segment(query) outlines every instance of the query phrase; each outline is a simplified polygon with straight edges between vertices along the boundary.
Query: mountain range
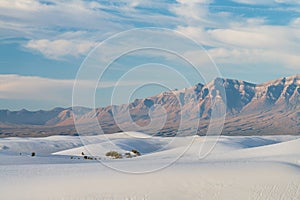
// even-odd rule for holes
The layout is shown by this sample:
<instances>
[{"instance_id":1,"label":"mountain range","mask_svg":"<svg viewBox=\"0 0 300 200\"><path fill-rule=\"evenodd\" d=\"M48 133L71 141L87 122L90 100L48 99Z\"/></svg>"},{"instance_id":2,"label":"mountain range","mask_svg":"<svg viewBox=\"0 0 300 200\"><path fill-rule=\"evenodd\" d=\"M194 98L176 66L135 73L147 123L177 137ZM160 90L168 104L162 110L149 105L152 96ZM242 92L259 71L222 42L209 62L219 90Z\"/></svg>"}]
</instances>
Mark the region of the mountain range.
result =
<instances>
[{"instance_id":1,"label":"mountain range","mask_svg":"<svg viewBox=\"0 0 300 200\"><path fill-rule=\"evenodd\" d=\"M74 125L73 112L80 113L76 119L80 124L88 124L91 119L96 117L104 133L112 133L124 131L141 131L150 134L166 136L173 136L177 134L180 126L180 134L185 135L196 134L205 135L208 129L209 123L212 116L212 99L217 99L226 105L226 117L222 134L227 135L263 135L286 134L300 134L300 74L297 75L278 79L259 84L248 83L244 81L221 78L217 78L205 85L200 83L192 87L178 90L167 91L154 96L135 100L129 104L115 105L93 109L81 107L77 107L76 111L71 108L57 108L47 111L42 110L38 111L29 111L24 109L19 111L0 110L0 137L6 137L17 136L21 137L32 136L67 135L78 135ZM160 124L161 121L166 121L161 128L147 126L150 124ZM132 121L128 120L128 112ZM89 134L94 134L92 130Z\"/></svg>"}]
</instances>

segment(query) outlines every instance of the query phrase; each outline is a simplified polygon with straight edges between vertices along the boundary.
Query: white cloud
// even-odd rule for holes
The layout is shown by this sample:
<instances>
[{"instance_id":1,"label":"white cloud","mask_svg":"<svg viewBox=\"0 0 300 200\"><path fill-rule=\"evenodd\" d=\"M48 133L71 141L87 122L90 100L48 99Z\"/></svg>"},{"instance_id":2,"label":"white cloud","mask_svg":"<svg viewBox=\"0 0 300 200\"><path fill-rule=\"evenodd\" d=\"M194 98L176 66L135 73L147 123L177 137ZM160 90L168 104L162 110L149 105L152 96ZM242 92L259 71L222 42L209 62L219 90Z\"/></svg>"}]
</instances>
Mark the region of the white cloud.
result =
<instances>
[{"instance_id":1,"label":"white cloud","mask_svg":"<svg viewBox=\"0 0 300 200\"><path fill-rule=\"evenodd\" d=\"M208 17L209 12L209 8L208 6L210 2L211 4L211 0L190 0L192 1L186 0L177 0L178 4L171 5L169 9L180 18L184 20L187 24L200 24L198 23L207 24L211 24L212 22Z\"/></svg>"},{"instance_id":2,"label":"white cloud","mask_svg":"<svg viewBox=\"0 0 300 200\"><path fill-rule=\"evenodd\" d=\"M292 27L300 28L300 18L296 18L292 20L290 24Z\"/></svg>"},{"instance_id":3,"label":"white cloud","mask_svg":"<svg viewBox=\"0 0 300 200\"><path fill-rule=\"evenodd\" d=\"M57 59L68 55L75 56L82 55L92 48L95 42L101 41L114 34L127 29L134 28L135 23L142 24L148 24L148 26L170 26L178 23L177 17L163 14L159 12L151 13L155 8L159 9L163 8L167 9L168 3L155 0L153 1L137 0L131 1L124 0L120 1L108 1L106 2L78 0L49 0L46 2L35 0L0 0L0 35L9 35L10 37L25 38L29 40L28 44L23 44L24 47L36 50L42 53L47 57ZM151 8L148 12L146 8ZM139 6L144 9L138 9Z\"/></svg>"},{"instance_id":4,"label":"white cloud","mask_svg":"<svg viewBox=\"0 0 300 200\"><path fill-rule=\"evenodd\" d=\"M253 69L258 73L266 68L272 67L278 71L284 72L289 69L291 73L298 73L300 66L300 29L295 26L296 19L292 26L283 26L252 25L242 27L238 26L229 27L226 29L218 29L206 30L201 27L178 27L178 30L184 32L194 39L205 45L210 46L207 52L211 57L218 67L221 67L221 71L225 70L226 72L225 66L231 66L237 68L236 71L241 70L245 67L253 66ZM187 52L186 54L199 60L199 65L206 65L201 63L202 57L200 56L203 52Z\"/></svg>"},{"instance_id":5,"label":"white cloud","mask_svg":"<svg viewBox=\"0 0 300 200\"><path fill-rule=\"evenodd\" d=\"M52 79L48 78L33 76L24 76L13 74L0 74L0 99L18 99L41 100L52 101L57 102L60 104L64 104L71 105L72 93L75 80ZM95 81L87 80L80 80L79 85L80 83L81 88L86 88L86 90L92 90L96 87L97 89L110 88L114 87L117 83L114 81L103 81L95 86ZM126 80L119 84L120 87L136 85L142 83L136 80Z\"/></svg>"},{"instance_id":6,"label":"white cloud","mask_svg":"<svg viewBox=\"0 0 300 200\"><path fill-rule=\"evenodd\" d=\"M292 4L300 4L299 0L275 0L276 3Z\"/></svg>"},{"instance_id":7,"label":"white cloud","mask_svg":"<svg viewBox=\"0 0 300 200\"><path fill-rule=\"evenodd\" d=\"M246 28L242 29L236 28L208 30L208 34L212 36L211 37L217 41L226 45L242 47L247 48L262 48L260 49L272 48L285 45L288 46L290 42L289 38L281 37L290 34L279 28L273 27L261 27L257 26L252 28Z\"/></svg>"},{"instance_id":8,"label":"white cloud","mask_svg":"<svg viewBox=\"0 0 300 200\"><path fill-rule=\"evenodd\" d=\"M125 0L104 2L76 0L49 0L47 4L36 0L1 0L0 5L0 12L3 17L0 21L0 34L20 37L23 33L29 41L23 46L31 50L37 51L49 58L58 59L69 56L77 56L86 55L95 45L96 41L100 41L116 32L136 26L135 23L153 24L164 27L177 26L176 30L184 33L202 44L215 48L213 52L225 62L226 56L221 56L221 52L226 53L231 56L246 55L258 59L258 52L262 55L275 55L284 63L295 64L299 53L300 43L299 19L295 18L290 24L279 26L267 25L267 19L262 17L247 18L238 12L234 14L234 8L228 8L228 12L211 12L210 7L211 0L179 0L175 2L138 0L130 1ZM294 0L235 0L236 2L248 4L265 4L282 3L293 4L300 1ZM176 16L169 15L158 11L168 11ZM227 56L228 62L234 60ZM161 41L167 44L169 41Z\"/></svg>"},{"instance_id":9,"label":"white cloud","mask_svg":"<svg viewBox=\"0 0 300 200\"><path fill-rule=\"evenodd\" d=\"M37 1L33 0L2 0L0 4L0 8L12 9L29 10L36 10L40 8L41 8L42 5Z\"/></svg>"},{"instance_id":10,"label":"white cloud","mask_svg":"<svg viewBox=\"0 0 300 200\"><path fill-rule=\"evenodd\" d=\"M141 6L144 8L167 8L168 4L166 2L138 0L132 1L123 0L121 1L108 1L106 2L78 0L48 0L47 3L43 3L37 0L1 0L0 5L0 10L1 16L0 21L6 25L0 27L2 29L10 29L9 24L13 24L16 26L22 26L22 32L25 33L25 37L35 36L33 37L46 36L48 32L51 38L53 34L52 31L56 31L56 33L60 33L61 29L71 29L88 30L92 32L98 32L102 34L113 33L130 28L134 28L134 23L161 24L174 24L177 19L171 16L167 16L158 12L154 14L145 9L139 10L136 6ZM48 38L38 38L41 39L50 39Z\"/></svg>"},{"instance_id":11,"label":"white cloud","mask_svg":"<svg viewBox=\"0 0 300 200\"><path fill-rule=\"evenodd\" d=\"M76 0L65 1L61 0L53 1L49 1L49 4L44 4L37 0L2 0L0 4L0 8L2 16L5 16L7 21L13 21L30 26L34 25L51 26L58 26L62 25L66 27L86 27L98 21L97 25L98 25L111 17L108 13L101 11L101 5L95 2ZM106 25L109 25L109 21L107 21Z\"/></svg>"},{"instance_id":12,"label":"white cloud","mask_svg":"<svg viewBox=\"0 0 300 200\"><path fill-rule=\"evenodd\" d=\"M300 69L300 57L296 54L288 54L284 52L275 51L270 50L268 51L256 49L233 49L231 50L223 48L217 48L208 51L208 52L216 63L225 64L238 65L240 66L246 64L259 64L261 65L266 64L270 65L274 67L284 67L294 69Z\"/></svg>"},{"instance_id":13,"label":"white cloud","mask_svg":"<svg viewBox=\"0 0 300 200\"><path fill-rule=\"evenodd\" d=\"M95 42L88 41L82 40L66 40L62 39L54 40L40 39L42 40L31 40L24 46L27 48L32 49L38 51L44 55L49 58L56 59L58 59L65 56L76 56L85 55L95 46Z\"/></svg>"},{"instance_id":14,"label":"white cloud","mask_svg":"<svg viewBox=\"0 0 300 200\"><path fill-rule=\"evenodd\" d=\"M246 4L255 5L263 5L278 4L282 3L287 4L299 4L300 2L297 0L233 0L234 2Z\"/></svg>"},{"instance_id":15,"label":"white cloud","mask_svg":"<svg viewBox=\"0 0 300 200\"><path fill-rule=\"evenodd\" d=\"M105 37L105 34L122 30L129 25L116 23L115 21L121 21L121 17L102 10L106 7L95 1L71 0L67 1L63 0L49 0L48 3L42 3L37 0L1 0L0 5L0 11L1 15L0 20L0 35L7 35L32 39L46 39L53 40L55 36L60 34L66 30L88 30L92 32L96 32L97 36L101 35Z\"/></svg>"},{"instance_id":16,"label":"white cloud","mask_svg":"<svg viewBox=\"0 0 300 200\"><path fill-rule=\"evenodd\" d=\"M0 98L5 99L17 99L48 100L58 102L63 101L65 104L66 99L70 100L71 89L73 85L73 81L69 80L59 80L28 76L10 75L0 75Z\"/></svg>"},{"instance_id":17,"label":"white cloud","mask_svg":"<svg viewBox=\"0 0 300 200\"><path fill-rule=\"evenodd\" d=\"M185 27L183 26L178 26L176 30L184 34L188 37L189 37L194 40L195 40L202 45L211 46L216 46L219 44L215 41L214 41L205 29L204 27L200 27L190 26Z\"/></svg>"},{"instance_id":18,"label":"white cloud","mask_svg":"<svg viewBox=\"0 0 300 200\"><path fill-rule=\"evenodd\" d=\"M229 64L233 66L241 67L253 64L262 68L267 65L276 67L282 70L291 69L295 70L300 68L299 62L300 52L300 20L297 18L293 19L290 24L282 25L268 25L268 18L260 17L245 17L241 15L233 15L229 6L228 8L229 12L224 13L220 12L209 12L206 5L199 9L194 7L198 12L204 10L200 16L202 20L193 18L193 9L189 14L185 8L188 16L196 21L187 20L186 25L180 25L176 29L202 44L209 47L208 53L219 66L223 64ZM270 0L235 0L235 2L249 4L268 4L283 3L292 4L297 2L290 0L284 0L280 1ZM186 54L192 57L198 58L200 64L201 57L199 52L187 52ZM180 18L185 15L179 12L175 12ZM259 72L259 68L254 70Z\"/></svg>"},{"instance_id":19,"label":"white cloud","mask_svg":"<svg viewBox=\"0 0 300 200\"><path fill-rule=\"evenodd\" d=\"M275 3L275 0L233 0L234 2L246 4L253 4L251 5L260 4L271 4Z\"/></svg>"}]
</instances>

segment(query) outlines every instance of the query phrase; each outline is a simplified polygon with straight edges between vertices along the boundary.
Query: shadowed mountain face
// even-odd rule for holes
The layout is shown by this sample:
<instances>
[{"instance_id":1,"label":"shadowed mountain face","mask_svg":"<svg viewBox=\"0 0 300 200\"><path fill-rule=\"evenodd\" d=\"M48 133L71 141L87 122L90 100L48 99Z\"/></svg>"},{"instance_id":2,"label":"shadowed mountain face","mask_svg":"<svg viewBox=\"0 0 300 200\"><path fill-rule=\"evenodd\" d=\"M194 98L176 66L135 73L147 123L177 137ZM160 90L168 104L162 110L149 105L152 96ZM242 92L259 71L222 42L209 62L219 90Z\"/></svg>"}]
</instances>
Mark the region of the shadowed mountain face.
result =
<instances>
[{"instance_id":1,"label":"shadowed mountain face","mask_svg":"<svg viewBox=\"0 0 300 200\"><path fill-rule=\"evenodd\" d=\"M172 136L176 134L180 126L180 134L187 135L196 133L202 135L206 134L208 125L210 121L212 113L212 105L213 99L220 101L226 105L226 122L222 133L227 135L300 134L300 75L283 78L261 84L253 84L242 81L218 78L206 85L198 84L192 87L179 90L166 92L150 97L143 99L137 99L131 103L117 106L110 106L103 108L91 109L78 107L74 109L69 108L65 109L61 108L56 108L49 111L38 111L32 112L25 110L18 111L0 110L0 137L15 136L27 136L72 135L77 134L74 126L73 113L75 111L79 124L89 124L90 120L96 117L105 133L112 133L122 131L141 131L147 133L168 136ZM89 134L94 134L92 130Z\"/></svg>"}]
</instances>

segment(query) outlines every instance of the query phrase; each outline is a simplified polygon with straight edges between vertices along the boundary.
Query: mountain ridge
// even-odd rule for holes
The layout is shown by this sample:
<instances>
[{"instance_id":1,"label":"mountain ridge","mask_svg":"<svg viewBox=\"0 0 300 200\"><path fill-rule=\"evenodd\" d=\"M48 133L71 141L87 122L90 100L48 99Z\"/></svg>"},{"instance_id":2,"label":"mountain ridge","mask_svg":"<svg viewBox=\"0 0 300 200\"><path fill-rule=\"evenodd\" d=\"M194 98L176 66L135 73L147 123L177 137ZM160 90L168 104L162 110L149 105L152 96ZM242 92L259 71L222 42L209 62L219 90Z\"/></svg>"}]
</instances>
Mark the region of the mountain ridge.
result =
<instances>
[{"instance_id":1,"label":"mountain ridge","mask_svg":"<svg viewBox=\"0 0 300 200\"><path fill-rule=\"evenodd\" d=\"M189 88L185 88L178 90L167 91L153 96L135 100L129 104L115 105L97 108L93 110L89 108L77 107L75 111L80 113L80 123L87 123L95 114L102 128L105 133L110 133L124 131L143 131L150 134L173 136L178 129L182 116L186 125L186 130L189 130L189 125L195 123L200 120L197 132L200 135L205 134L211 115L211 105L213 97L217 97L226 104L226 120L223 134L228 135L271 134L300 134L300 74L282 78L280 78L259 84L250 83L246 81L222 78L217 78L205 85L200 83ZM26 130L35 132L36 135L46 136L55 134L72 135L76 134L73 119L73 112L72 108L58 108L47 111L42 110L36 111L30 111L23 109L19 111L0 110L0 137L17 136L23 136L20 129L27 128ZM162 107L167 111L166 123L160 132L155 132L151 129L144 129L151 121L149 112L158 113L153 120L161 120L164 116L159 112ZM126 112L128 111L135 124L140 126L141 130L129 130L134 126L126 119ZM58 131L56 134L49 130L52 128ZM117 124L114 119L120 119ZM191 134L191 131L186 131L186 134ZM41 134L36 133L39 128Z\"/></svg>"}]
</instances>

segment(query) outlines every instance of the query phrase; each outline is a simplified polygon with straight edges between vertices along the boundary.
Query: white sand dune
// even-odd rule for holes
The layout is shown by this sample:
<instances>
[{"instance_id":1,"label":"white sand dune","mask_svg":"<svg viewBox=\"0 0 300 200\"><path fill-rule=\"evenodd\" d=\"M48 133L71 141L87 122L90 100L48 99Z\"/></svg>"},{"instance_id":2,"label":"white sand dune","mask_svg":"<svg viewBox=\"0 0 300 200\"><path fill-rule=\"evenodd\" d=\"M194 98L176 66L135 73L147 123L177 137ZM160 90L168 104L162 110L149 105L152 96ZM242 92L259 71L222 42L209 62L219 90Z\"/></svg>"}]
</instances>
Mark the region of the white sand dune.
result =
<instances>
[{"instance_id":1,"label":"white sand dune","mask_svg":"<svg viewBox=\"0 0 300 200\"><path fill-rule=\"evenodd\" d=\"M0 139L0 199L203 199L207 200L212 199L300 199L300 136L246 136L232 137L224 136L220 137L217 144L209 155L203 159L199 159L199 152L204 142L211 145L217 138L190 137L172 138L149 137L139 133L128 132L102 136L97 136L81 138L66 136L59 136L44 138L16 138ZM114 160L105 158L106 151L115 150L123 153L132 149L138 149L143 156L133 158ZM82 152L88 155L98 157L102 160L82 160ZM38 155L32 158L29 154L34 150ZM87 146L83 147L81 141L86 142ZM81 159L69 159L72 156ZM146 173L155 169L154 173ZM24 152L20 156L19 152ZM132 172L125 173L120 171Z\"/></svg>"}]
</instances>

